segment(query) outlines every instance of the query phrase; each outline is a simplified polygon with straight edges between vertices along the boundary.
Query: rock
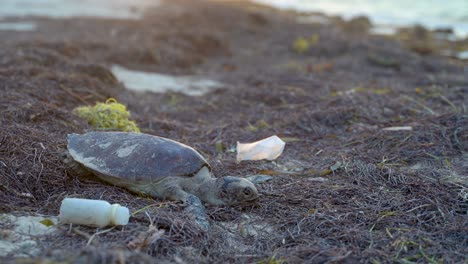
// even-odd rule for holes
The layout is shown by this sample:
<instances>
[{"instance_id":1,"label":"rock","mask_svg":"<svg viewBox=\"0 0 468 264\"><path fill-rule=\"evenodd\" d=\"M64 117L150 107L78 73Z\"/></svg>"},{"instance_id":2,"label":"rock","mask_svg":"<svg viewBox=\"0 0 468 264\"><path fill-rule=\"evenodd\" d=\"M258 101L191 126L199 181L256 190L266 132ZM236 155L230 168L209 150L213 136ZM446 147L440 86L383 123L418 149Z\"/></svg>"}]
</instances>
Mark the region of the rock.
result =
<instances>
[{"instance_id":1,"label":"rock","mask_svg":"<svg viewBox=\"0 0 468 264\"><path fill-rule=\"evenodd\" d=\"M342 24L342 28L345 32L354 33L366 33L371 29L372 25L371 21L365 16L357 16Z\"/></svg>"},{"instance_id":2,"label":"rock","mask_svg":"<svg viewBox=\"0 0 468 264\"><path fill-rule=\"evenodd\" d=\"M41 237L55 233L58 229L54 225L58 222L56 217L26 216L16 216L8 214L2 214L0 217L0 225L3 226L0 230L0 257L4 257L8 255L15 257L30 257L35 256L41 253L38 243ZM51 226L47 226L50 221L55 224Z\"/></svg>"}]
</instances>

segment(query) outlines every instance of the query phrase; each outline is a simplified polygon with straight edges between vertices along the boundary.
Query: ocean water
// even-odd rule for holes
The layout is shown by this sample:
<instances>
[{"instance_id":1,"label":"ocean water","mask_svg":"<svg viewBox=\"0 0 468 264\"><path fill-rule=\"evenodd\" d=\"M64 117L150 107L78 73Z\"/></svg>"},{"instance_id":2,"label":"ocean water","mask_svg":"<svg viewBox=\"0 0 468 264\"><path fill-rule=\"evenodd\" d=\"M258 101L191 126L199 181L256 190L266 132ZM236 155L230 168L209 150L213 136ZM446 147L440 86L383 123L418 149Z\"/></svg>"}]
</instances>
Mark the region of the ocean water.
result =
<instances>
[{"instance_id":1,"label":"ocean water","mask_svg":"<svg viewBox=\"0 0 468 264\"><path fill-rule=\"evenodd\" d=\"M401 26L419 24L431 29L438 28L452 28L458 37L468 37L468 0L366 0L251 0L254 2L270 5L278 8L299 11L317 11L332 15L340 15L347 19L361 15L365 15L369 17L373 23L378 25Z\"/></svg>"},{"instance_id":2,"label":"ocean water","mask_svg":"<svg viewBox=\"0 0 468 264\"><path fill-rule=\"evenodd\" d=\"M145 10L150 7L158 5L159 0L0 0L0 19L12 17L26 17L31 16L55 18L88 17L112 18L123 19L140 19L143 15Z\"/></svg>"}]
</instances>

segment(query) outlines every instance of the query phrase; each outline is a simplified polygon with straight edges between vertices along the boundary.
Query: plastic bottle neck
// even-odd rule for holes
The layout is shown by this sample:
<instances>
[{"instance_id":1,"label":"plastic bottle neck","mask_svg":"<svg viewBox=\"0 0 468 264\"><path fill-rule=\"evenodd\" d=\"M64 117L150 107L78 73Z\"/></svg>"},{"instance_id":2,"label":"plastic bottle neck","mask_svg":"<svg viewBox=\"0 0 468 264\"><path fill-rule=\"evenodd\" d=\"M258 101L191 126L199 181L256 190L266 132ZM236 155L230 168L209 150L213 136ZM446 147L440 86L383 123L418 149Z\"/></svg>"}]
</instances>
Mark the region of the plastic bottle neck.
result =
<instances>
[{"instance_id":1,"label":"plastic bottle neck","mask_svg":"<svg viewBox=\"0 0 468 264\"><path fill-rule=\"evenodd\" d=\"M124 225L128 224L129 218L130 216L128 208L124 207L119 204L112 204L111 207L111 211L109 216L110 220L110 225Z\"/></svg>"},{"instance_id":2,"label":"plastic bottle neck","mask_svg":"<svg viewBox=\"0 0 468 264\"><path fill-rule=\"evenodd\" d=\"M118 209L122 206L119 204L113 204L111 206L110 219L110 223L111 225L115 225L117 224L117 220L116 218Z\"/></svg>"}]
</instances>

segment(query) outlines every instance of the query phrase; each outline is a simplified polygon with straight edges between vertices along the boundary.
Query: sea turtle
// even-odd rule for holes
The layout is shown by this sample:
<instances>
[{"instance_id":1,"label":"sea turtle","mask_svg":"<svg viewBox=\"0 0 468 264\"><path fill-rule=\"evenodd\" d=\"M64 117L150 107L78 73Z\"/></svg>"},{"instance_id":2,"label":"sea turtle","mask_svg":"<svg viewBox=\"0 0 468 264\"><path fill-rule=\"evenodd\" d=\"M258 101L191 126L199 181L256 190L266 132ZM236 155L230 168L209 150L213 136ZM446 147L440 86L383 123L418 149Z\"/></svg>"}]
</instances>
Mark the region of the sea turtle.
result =
<instances>
[{"instance_id":1,"label":"sea turtle","mask_svg":"<svg viewBox=\"0 0 468 264\"><path fill-rule=\"evenodd\" d=\"M91 132L83 134L68 134L68 151L72 158L105 182L128 189L133 192L146 194L158 198L182 201L190 212L194 214L203 227L208 225L201 200L211 205L232 205L252 201L258 198L258 191L252 182L244 178L228 176L221 178L215 178L211 172L211 167L201 154L187 145L165 138L142 133L116 132Z\"/></svg>"}]
</instances>

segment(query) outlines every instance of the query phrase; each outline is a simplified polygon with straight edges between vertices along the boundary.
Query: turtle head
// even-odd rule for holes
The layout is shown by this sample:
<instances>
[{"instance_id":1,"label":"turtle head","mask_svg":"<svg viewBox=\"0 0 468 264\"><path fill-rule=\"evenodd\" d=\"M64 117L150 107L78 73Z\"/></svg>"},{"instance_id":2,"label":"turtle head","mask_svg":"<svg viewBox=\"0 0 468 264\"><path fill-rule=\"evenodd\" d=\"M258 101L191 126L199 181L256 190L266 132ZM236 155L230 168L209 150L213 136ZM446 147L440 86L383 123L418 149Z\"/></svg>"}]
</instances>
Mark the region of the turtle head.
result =
<instances>
[{"instance_id":1,"label":"turtle head","mask_svg":"<svg viewBox=\"0 0 468 264\"><path fill-rule=\"evenodd\" d=\"M218 193L219 199L223 201L224 204L229 205L240 204L252 201L258 199L258 192L254 184L250 181L246 179L237 177L227 176L217 180Z\"/></svg>"}]
</instances>

